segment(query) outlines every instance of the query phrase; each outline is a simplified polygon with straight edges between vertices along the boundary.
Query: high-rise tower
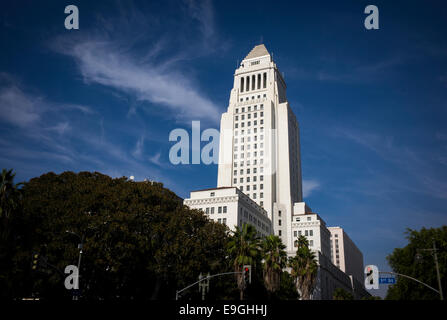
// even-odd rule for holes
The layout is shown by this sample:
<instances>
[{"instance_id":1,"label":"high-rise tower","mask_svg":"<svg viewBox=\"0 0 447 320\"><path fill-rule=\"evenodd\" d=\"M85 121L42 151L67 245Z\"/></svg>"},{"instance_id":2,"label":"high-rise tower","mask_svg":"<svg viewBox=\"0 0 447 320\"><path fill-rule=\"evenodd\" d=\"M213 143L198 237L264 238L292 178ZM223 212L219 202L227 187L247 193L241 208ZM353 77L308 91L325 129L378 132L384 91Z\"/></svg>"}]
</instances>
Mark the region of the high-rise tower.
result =
<instances>
[{"instance_id":1,"label":"high-rise tower","mask_svg":"<svg viewBox=\"0 0 447 320\"><path fill-rule=\"evenodd\" d=\"M272 222L274 233L280 236L288 248L293 248L292 243L291 228L294 203L302 202L302 185L299 132L298 122L288 103L286 95L286 84L283 77L265 46L261 44L254 47L237 68L234 75L234 83L230 96L228 111L222 114L221 123L218 177L217 187L227 187L234 186L238 188L267 211L268 216Z\"/></svg>"},{"instance_id":2,"label":"high-rise tower","mask_svg":"<svg viewBox=\"0 0 447 320\"><path fill-rule=\"evenodd\" d=\"M298 244L298 237L303 236L308 240L309 248L315 252L318 265L316 286L312 294L312 299L331 299L336 288L342 288L353 293L357 299L368 295L361 281L361 268L362 262L361 253L356 255L355 267L346 268L351 274L345 273L331 262L331 233L323 219L303 202L300 150L299 127L296 118L287 101L285 80L263 44L254 47L241 63L234 73L234 83L230 96L227 112L222 113L219 152L218 183L216 188L191 191L190 198L184 200L184 204L194 209L202 210L211 220L228 225L231 231L248 223L255 228L259 236L264 237L272 233L279 236L285 245L289 256L295 256ZM336 254L338 249L335 242L335 248Z\"/></svg>"}]
</instances>

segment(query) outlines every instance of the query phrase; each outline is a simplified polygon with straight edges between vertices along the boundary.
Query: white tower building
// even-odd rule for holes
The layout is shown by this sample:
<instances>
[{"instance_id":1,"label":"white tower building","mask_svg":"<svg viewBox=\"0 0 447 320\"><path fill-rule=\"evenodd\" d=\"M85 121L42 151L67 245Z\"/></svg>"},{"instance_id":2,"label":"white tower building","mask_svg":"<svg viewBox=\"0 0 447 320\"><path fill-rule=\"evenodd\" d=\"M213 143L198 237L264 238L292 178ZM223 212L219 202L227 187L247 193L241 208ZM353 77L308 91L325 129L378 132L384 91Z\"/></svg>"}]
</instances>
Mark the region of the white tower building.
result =
<instances>
[{"instance_id":1,"label":"white tower building","mask_svg":"<svg viewBox=\"0 0 447 320\"><path fill-rule=\"evenodd\" d=\"M246 223L253 225L261 237L274 233L281 238L290 257L296 254L295 242L300 234L308 239L310 248L315 252L319 267L316 288L313 294L313 299L331 299L335 288L340 287L353 292L357 298L367 294L361 282L362 275L346 267L347 274L335 266L331 261L331 233L323 219L303 202L299 127L298 122L287 101L285 81L265 46L261 44L254 47L241 63L234 73L234 84L231 90L228 108L221 118L217 188L192 191L189 198L184 200L184 204L192 208L202 210L210 219L228 225L231 230Z\"/></svg>"},{"instance_id":2,"label":"white tower building","mask_svg":"<svg viewBox=\"0 0 447 320\"><path fill-rule=\"evenodd\" d=\"M298 122L286 99L286 85L284 80L266 47L262 44L254 47L241 63L234 75L234 82L227 111L222 115L221 125L218 176L217 187L224 187L236 186L258 204L265 209L272 222L274 233L279 236L286 245L289 252L293 251L293 238L291 225L292 221L294 203L302 201L302 186L299 129Z\"/></svg>"}]
</instances>

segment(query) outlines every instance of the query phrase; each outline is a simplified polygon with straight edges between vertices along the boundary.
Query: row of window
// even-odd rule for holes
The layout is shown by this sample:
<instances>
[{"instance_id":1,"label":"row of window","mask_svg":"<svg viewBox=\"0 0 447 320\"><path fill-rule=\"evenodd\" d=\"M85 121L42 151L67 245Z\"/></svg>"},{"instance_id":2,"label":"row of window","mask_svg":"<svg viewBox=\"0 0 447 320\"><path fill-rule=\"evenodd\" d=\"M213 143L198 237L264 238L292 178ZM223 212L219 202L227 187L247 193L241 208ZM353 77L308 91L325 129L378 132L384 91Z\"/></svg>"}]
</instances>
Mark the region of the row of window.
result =
<instances>
[{"instance_id":1,"label":"row of window","mask_svg":"<svg viewBox=\"0 0 447 320\"><path fill-rule=\"evenodd\" d=\"M257 199L257 193L253 193L251 199ZM246 187L245 193L246 192L250 191L250 187L248 184ZM263 199L263 194L264 196L263 192L260 192L259 194L259 198L262 199ZM238 187L243 193L244 191L244 186L240 186ZM247 196L250 196L248 193Z\"/></svg>"},{"instance_id":2,"label":"row of window","mask_svg":"<svg viewBox=\"0 0 447 320\"><path fill-rule=\"evenodd\" d=\"M241 136L247 136L251 134L251 129L249 128L247 128L247 131L245 135L245 131L243 128L240 133L241 133ZM235 136L238 136L239 132L238 130L235 130L234 133ZM264 127L260 127L260 132L263 133L264 131ZM253 131L254 134L258 133L257 132L257 128L254 128Z\"/></svg>"},{"instance_id":3,"label":"row of window","mask_svg":"<svg viewBox=\"0 0 447 320\"><path fill-rule=\"evenodd\" d=\"M259 124L263 125L265 120L261 119L259 120ZM240 125L241 128L244 128L245 126L245 122L241 122ZM235 123L234 127L235 129L239 128L239 123ZM247 123L247 127L250 127L252 123L253 122L249 121ZM258 124L257 120L254 120L253 123L254 126L258 125Z\"/></svg>"},{"instance_id":4,"label":"row of window","mask_svg":"<svg viewBox=\"0 0 447 320\"><path fill-rule=\"evenodd\" d=\"M260 111L264 110L264 106L265 105L261 104L259 106L259 109L257 105L252 106L254 107L253 108L250 106L238 108L235 108L235 112L236 114L248 112L262 110ZM241 99L241 103L243 101L242 97ZM254 99L254 96L251 98ZM245 99L248 100L248 97ZM264 97L266 96L264 93ZM260 96L257 97L260 98Z\"/></svg>"},{"instance_id":5,"label":"row of window","mask_svg":"<svg viewBox=\"0 0 447 320\"><path fill-rule=\"evenodd\" d=\"M259 160L259 165L263 165L264 164L264 160L265 159L261 158ZM254 166L258 165L258 159L253 159L253 164ZM250 159L247 159L246 161L246 165L249 166L251 165ZM241 160L240 166L242 167L244 166L244 162L242 161ZM253 157L257 157L257 152L254 152L253 155ZM250 158L250 152L247 152L247 158ZM234 163L234 168L237 168L237 162ZM256 168L253 168L253 173L256 173ZM263 151L262 154L263 156ZM249 173L248 171L247 174ZM248 168L247 170L249 170Z\"/></svg>"},{"instance_id":6,"label":"row of window","mask_svg":"<svg viewBox=\"0 0 447 320\"><path fill-rule=\"evenodd\" d=\"M222 213L227 213L227 206L220 206L218 207L217 208L217 213L221 214ZM208 207L206 208L205 209L205 213L208 214L214 214L215 212L215 207Z\"/></svg>"},{"instance_id":7,"label":"row of window","mask_svg":"<svg viewBox=\"0 0 447 320\"><path fill-rule=\"evenodd\" d=\"M253 113L248 113L246 119L248 119L257 118L258 114L259 113L255 112ZM245 114L239 115L235 115L235 121L239 121L239 119L241 120L245 120ZM264 116L264 112L262 110L259 114L261 118L262 117ZM236 110L238 110L237 108Z\"/></svg>"},{"instance_id":8,"label":"row of window","mask_svg":"<svg viewBox=\"0 0 447 320\"><path fill-rule=\"evenodd\" d=\"M250 168L247 168L245 172L246 175L251 174L251 172ZM240 175L244 175L244 169L240 169L239 172ZM254 167L253 170L253 174L256 174L257 172L257 167ZM238 171L236 170L234 170L233 174L235 177L238 173ZM256 181L256 177L252 177L255 179L252 181ZM246 164L249 165L249 163ZM261 167L259 168L264 168L262 167ZM256 164L255 162L254 164Z\"/></svg>"},{"instance_id":9,"label":"row of window","mask_svg":"<svg viewBox=\"0 0 447 320\"><path fill-rule=\"evenodd\" d=\"M243 218L244 219L240 219L240 225L242 225L244 220L255 226L257 225L258 227L267 232L269 232L269 227L263 223L260 219L258 219L254 216L253 216L245 210L243 216L242 215L242 207L240 210L241 214L241 218Z\"/></svg>"},{"instance_id":10,"label":"row of window","mask_svg":"<svg viewBox=\"0 0 447 320\"><path fill-rule=\"evenodd\" d=\"M313 236L313 230L304 230L304 235L301 230L297 231L294 231L294 237L298 237L302 235L307 236Z\"/></svg>"},{"instance_id":11,"label":"row of window","mask_svg":"<svg viewBox=\"0 0 447 320\"><path fill-rule=\"evenodd\" d=\"M295 220L297 221L295 222L300 222L301 220L300 216L299 218L298 216ZM312 217L306 217L307 219L307 221L311 221Z\"/></svg>"},{"instance_id":12,"label":"row of window","mask_svg":"<svg viewBox=\"0 0 447 320\"><path fill-rule=\"evenodd\" d=\"M264 156L264 152L262 149L259 153L259 154L261 157ZM253 157L257 157L258 155L257 151L253 152ZM249 158L251 157L251 153L249 152L247 152L246 155L247 158ZM239 156L242 159L244 159L244 153L242 152ZM236 160L238 159L238 154L235 153L234 155L234 159ZM240 165L243 166L243 163ZM260 168L262 169L262 167ZM262 170L260 171L262 172Z\"/></svg>"},{"instance_id":13,"label":"row of window","mask_svg":"<svg viewBox=\"0 0 447 320\"><path fill-rule=\"evenodd\" d=\"M225 218L218 218L217 221L218 223L222 223L226 225L227 219Z\"/></svg>"},{"instance_id":14,"label":"row of window","mask_svg":"<svg viewBox=\"0 0 447 320\"><path fill-rule=\"evenodd\" d=\"M259 89L261 89L261 77L262 79L262 88L266 88L267 82L267 74L265 71L263 74L259 73L257 75L253 75L240 78L240 90L241 92Z\"/></svg>"},{"instance_id":15,"label":"row of window","mask_svg":"<svg viewBox=\"0 0 447 320\"><path fill-rule=\"evenodd\" d=\"M245 137L241 137L240 140L238 138L234 138L234 143L237 144L240 142L241 144L245 142L251 142L251 137L249 136L247 136L245 141ZM253 137L253 141L257 142L258 136L256 135L254 136ZM264 135L262 133L259 137L261 141L264 139Z\"/></svg>"},{"instance_id":16,"label":"row of window","mask_svg":"<svg viewBox=\"0 0 447 320\"><path fill-rule=\"evenodd\" d=\"M240 161L239 163L239 167L244 167L244 161ZM246 165L249 166L251 165L251 163L249 159L246 160ZM253 165L257 165L258 163L257 161L258 159L253 159ZM238 162L234 162L233 165L234 168L237 168L238 166ZM259 163L259 164L263 164L263 158L259 159ZM253 155L255 157L257 157L257 152L254 152ZM250 156L248 155L247 155L248 157Z\"/></svg>"},{"instance_id":17,"label":"row of window","mask_svg":"<svg viewBox=\"0 0 447 320\"><path fill-rule=\"evenodd\" d=\"M244 183L244 178L242 177L238 179L240 184ZM246 177L245 179L246 183L250 183L250 177ZM233 181L234 184L237 184L237 178L234 178ZM256 176L253 176L253 181L251 182L256 182ZM262 179L259 181L263 181ZM262 177L264 176L259 176Z\"/></svg>"},{"instance_id":18,"label":"row of window","mask_svg":"<svg viewBox=\"0 0 447 320\"><path fill-rule=\"evenodd\" d=\"M234 150L236 153L239 149L240 147L240 151L244 151L245 149L250 150L251 146L250 144L246 144L248 145L234 146ZM258 147L258 143L254 143L253 146L254 149L257 149ZM259 147L262 148L264 147L264 143L262 141L260 144L259 142Z\"/></svg>"},{"instance_id":19,"label":"row of window","mask_svg":"<svg viewBox=\"0 0 447 320\"><path fill-rule=\"evenodd\" d=\"M257 99L260 99L261 97L261 95L257 95ZM245 99L247 102L249 99L248 95ZM240 102L243 102L244 99L242 98L240 98ZM263 94L263 98L266 98L266 94ZM252 96L251 99L254 100L255 98L255 96ZM263 106L262 104L261 106Z\"/></svg>"}]
</instances>

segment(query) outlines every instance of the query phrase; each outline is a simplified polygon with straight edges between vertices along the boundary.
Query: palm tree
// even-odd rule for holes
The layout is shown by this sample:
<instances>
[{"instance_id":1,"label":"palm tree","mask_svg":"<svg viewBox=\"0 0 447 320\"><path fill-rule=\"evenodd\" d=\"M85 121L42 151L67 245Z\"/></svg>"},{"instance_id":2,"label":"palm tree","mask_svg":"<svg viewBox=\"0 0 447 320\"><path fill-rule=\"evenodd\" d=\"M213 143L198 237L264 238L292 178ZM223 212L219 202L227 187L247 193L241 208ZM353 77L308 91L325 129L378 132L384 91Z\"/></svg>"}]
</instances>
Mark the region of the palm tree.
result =
<instances>
[{"instance_id":1,"label":"palm tree","mask_svg":"<svg viewBox=\"0 0 447 320\"><path fill-rule=\"evenodd\" d=\"M243 300L243 294L246 287L245 281L242 274L240 273L244 265L252 265L252 273L253 271L254 264L260 252L259 239L255 228L249 224L243 224L242 228L236 227L234 232L228 243L228 252L233 261L234 272L238 272L236 275L237 284L240 291L240 300Z\"/></svg>"},{"instance_id":2,"label":"palm tree","mask_svg":"<svg viewBox=\"0 0 447 320\"><path fill-rule=\"evenodd\" d=\"M269 295L269 297L280 288L280 282L282 270L286 265L287 261L287 255L285 250L286 246L284 245L279 237L274 235L269 235L263 240L262 245L263 260L264 282Z\"/></svg>"},{"instance_id":3,"label":"palm tree","mask_svg":"<svg viewBox=\"0 0 447 320\"><path fill-rule=\"evenodd\" d=\"M8 227L12 212L17 209L18 205L18 201L20 196L20 191L17 187L22 184L14 184L15 173L12 173L12 169L9 170L3 169L0 176L0 219L1 223L0 228L1 237L4 241L9 235L9 229Z\"/></svg>"},{"instance_id":4,"label":"palm tree","mask_svg":"<svg viewBox=\"0 0 447 320\"><path fill-rule=\"evenodd\" d=\"M296 240L297 244L297 249L296 256L291 258L288 265L292 268L291 272L292 276L295 280L296 286L298 291L300 295L302 300L309 300L316 283L316 279L318 267L315 255L309 248L307 239L303 236L301 236Z\"/></svg>"}]
</instances>

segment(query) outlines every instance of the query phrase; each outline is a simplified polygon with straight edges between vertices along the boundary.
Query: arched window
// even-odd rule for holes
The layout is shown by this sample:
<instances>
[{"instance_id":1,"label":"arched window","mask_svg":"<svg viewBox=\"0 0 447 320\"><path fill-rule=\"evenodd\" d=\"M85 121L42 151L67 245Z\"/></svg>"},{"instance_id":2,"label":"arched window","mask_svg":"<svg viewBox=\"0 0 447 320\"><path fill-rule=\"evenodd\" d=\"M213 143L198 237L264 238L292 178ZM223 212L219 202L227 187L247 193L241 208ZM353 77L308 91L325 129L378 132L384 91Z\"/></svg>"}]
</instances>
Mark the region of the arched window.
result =
<instances>
[{"instance_id":1,"label":"arched window","mask_svg":"<svg viewBox=\"0 0 447 320\"><path fill-rule=\"evenodd\" d=\"M257 89L261 89L261 74L258 74L257 77Z\"/></svg>"},{"instance_id":2,"label":"arched window","mask_svg":"<svg viewBox=\"0 0 447 320\"><path fill-rule=\"evenodd\" d=\"M240 81L241 79L240 86L240 91L243 92L244 92L244 77L241 77Z\"/></svg>"},{"instance_id":3,"label":"arched window","mask_svg":"<svg viewBox=\"0 0 447 320\"><path fill-rule=\"evenodd\" d=\"M263 74L263 88L266 88L267 80L267 74L265 71Z\"/></svg>"},{"instance_id":4,"label":"arched window","mask_svg":"<svg viewBox=\"0 0 447 320\"><path fill-rule=\"evenodd\" d=\"M252 75L252 90L255 90L256 89L255 85L255 81L256 77L255 75Z\"/></svg>"},{"instance_id":5,"label":"arched window","mask_svg":"<svg viewBox=\"0 0 447 320\"><path fill-rule=\"evenodd\" d=\"M250 87L249 84L250 86L250 78L248 75L246 78L246 91L249 91Z\"/></svg>"}]
</instances>

